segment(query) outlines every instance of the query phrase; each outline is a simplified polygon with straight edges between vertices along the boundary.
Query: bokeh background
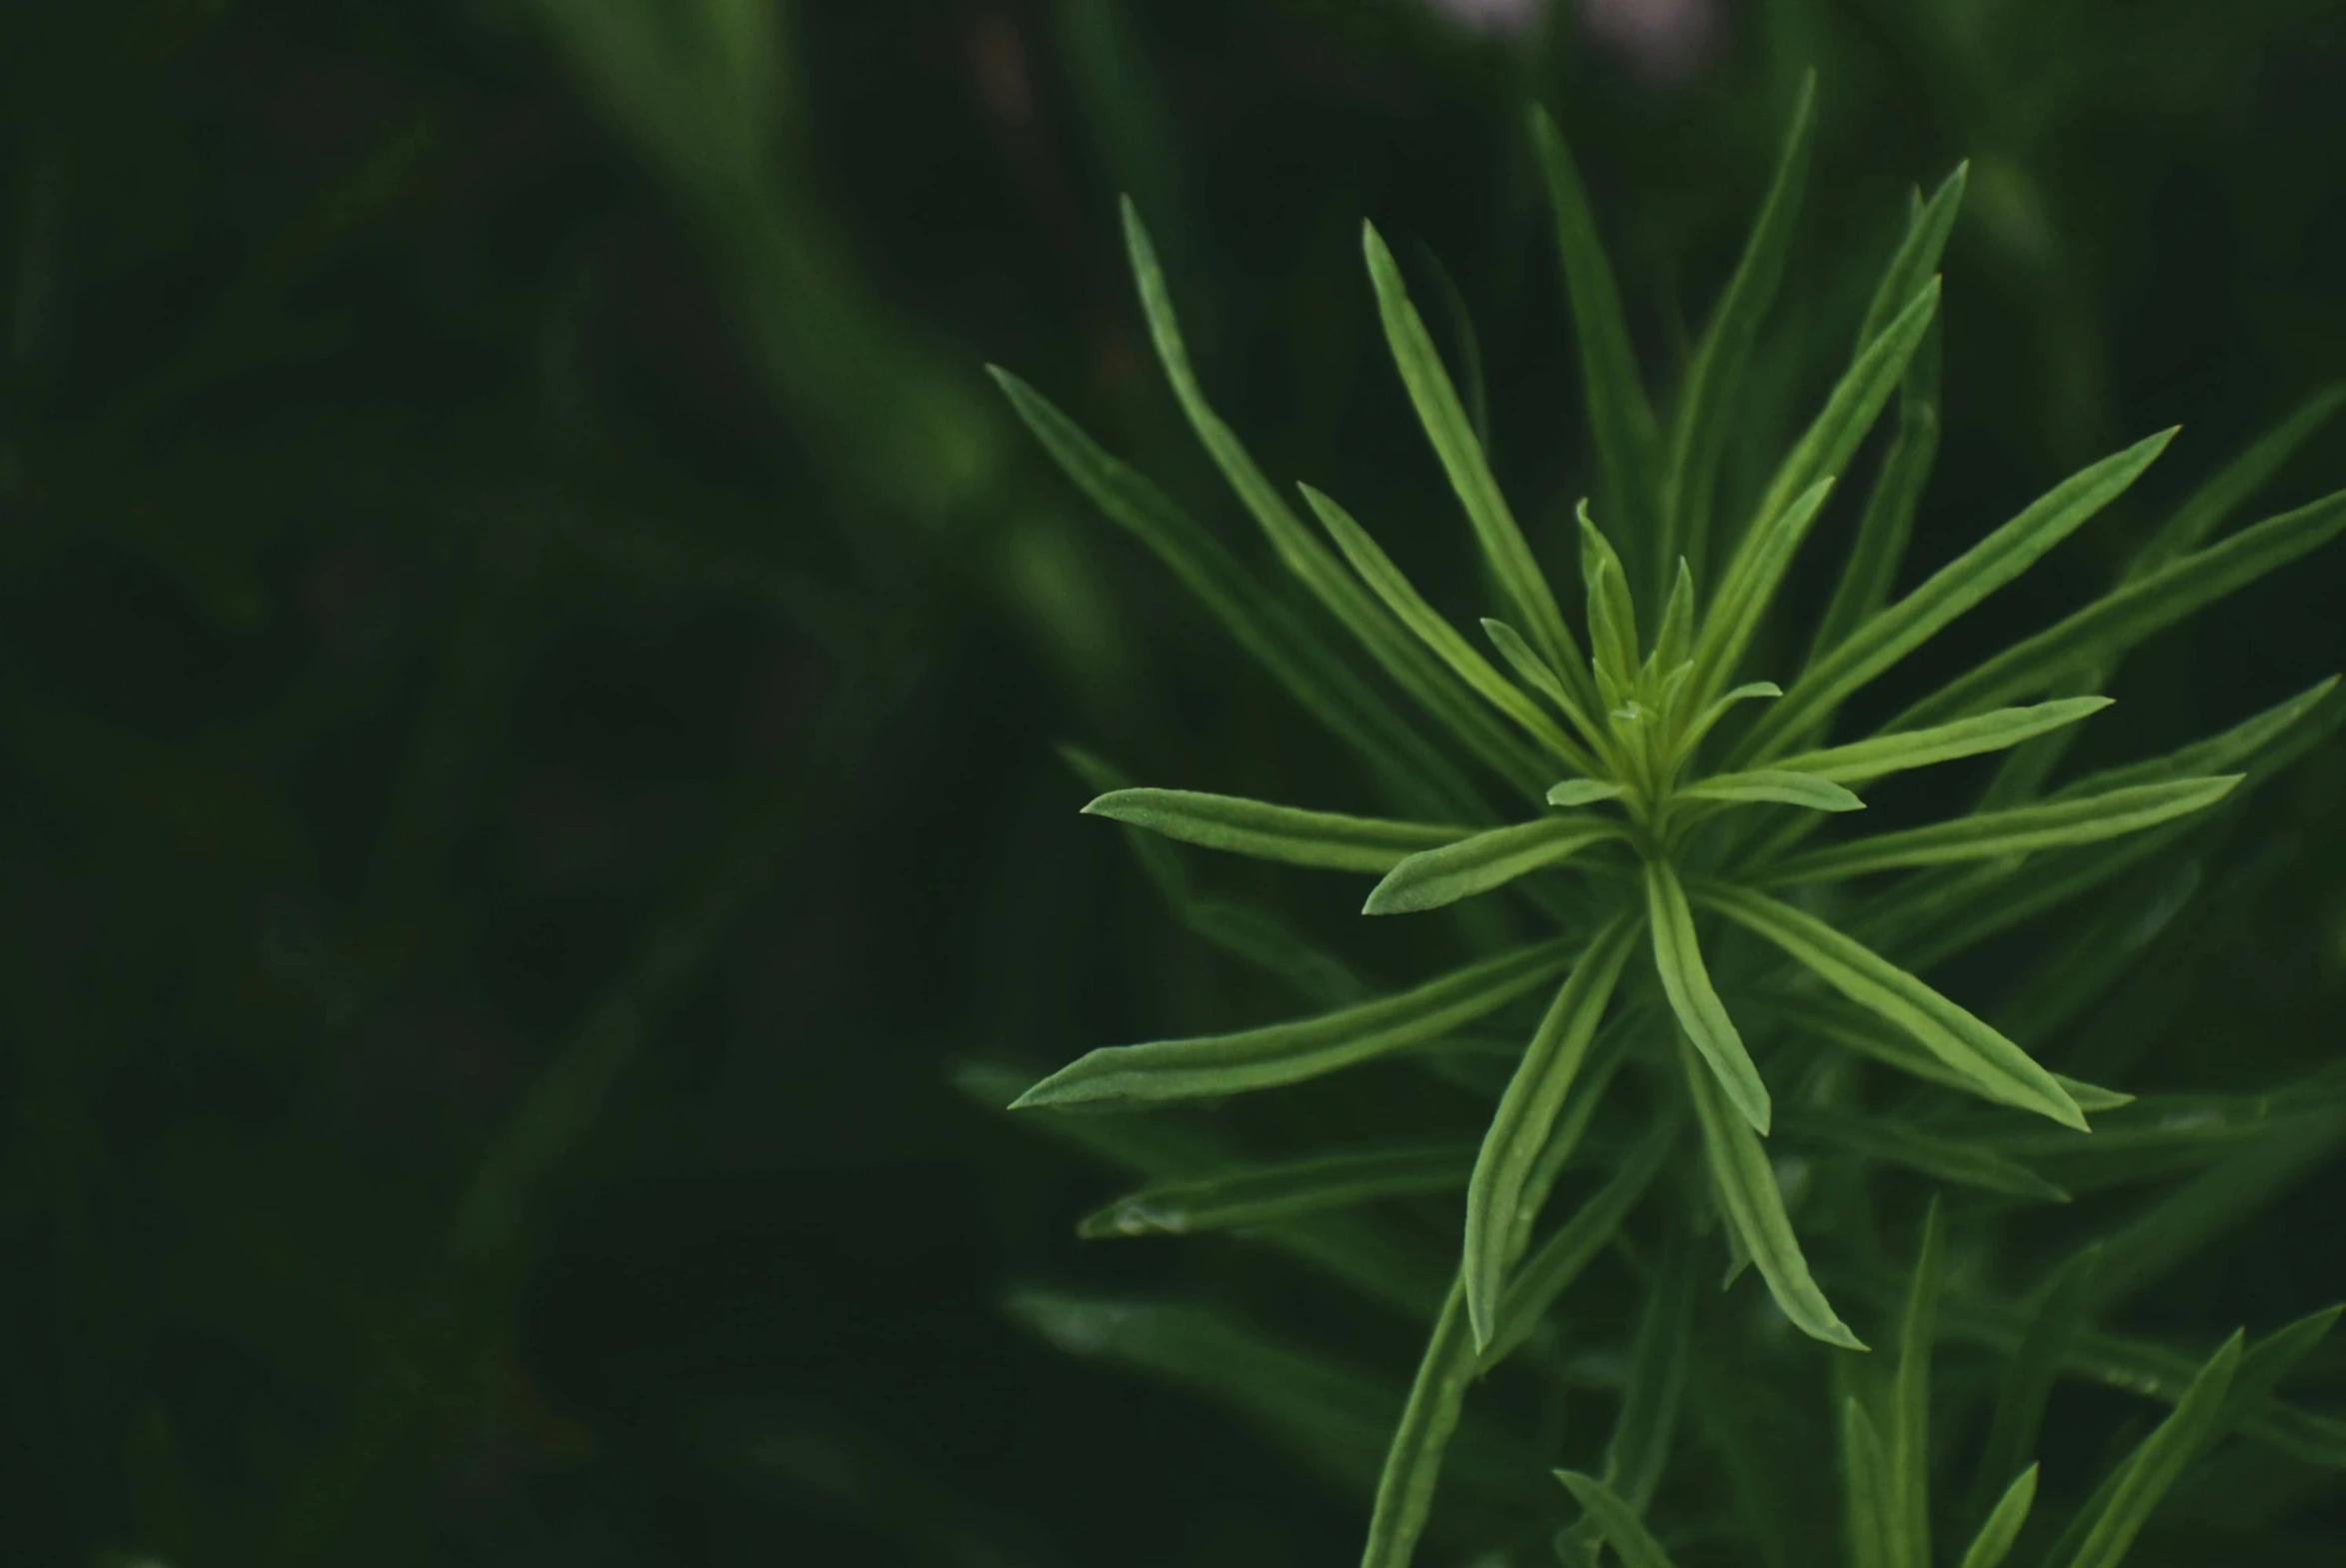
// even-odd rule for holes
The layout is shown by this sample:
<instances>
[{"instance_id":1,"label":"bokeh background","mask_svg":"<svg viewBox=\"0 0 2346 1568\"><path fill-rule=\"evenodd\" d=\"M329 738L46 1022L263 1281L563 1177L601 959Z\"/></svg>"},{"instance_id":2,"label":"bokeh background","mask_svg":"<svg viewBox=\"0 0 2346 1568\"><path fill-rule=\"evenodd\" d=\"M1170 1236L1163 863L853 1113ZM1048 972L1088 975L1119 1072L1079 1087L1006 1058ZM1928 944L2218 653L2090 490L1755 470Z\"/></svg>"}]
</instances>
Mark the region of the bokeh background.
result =
<instances>
[{"instance_id":1,"label":"bokeh background","mask_svg":"<svg viewBox=\"0 0 2346 1568\"><path fill-rule=\"evenodd\" d=\"M1330 484L1426 574L1463 566L1462 535L1381 354L1356 244L1369 215L1477 326L1499 469L1542 524L1586 481L1576 374L1520 113L1545 101L1573 141L1659 376L1734 256L1799 70L1819 69L1821 132L1809 213L1764 373L1813 389L1844 349L1909 187L1972 158L1971 198L1947 261L1947 436L1916 552L1941 561L2075 465L2169 423L2185 432L2143 491L1961 631L1973 653L2101 583L2155 508L2346 367L2346 18L2319 0L26 0L0 9L0 1531L16 1563L1298 1564L1347 1561L1358 1512L1211 1406L1044 1345L998 1305L1015 1285L1213 1291L1213 1249L1082 1249L1071 1221L1115 1182L959 1092L957 1062L1059 1063L1091 1045L1268 1016L1281 998L1175 920L1053 749L1077 741L1151 781L1365 807L1345 764L1133 543L1094 517L1015 426L981 367L1011 365L1258 560L1155 374L1121 262L1117 193L1149 215L1210 387L1273 474ZM2346 1016L2346 754L2334 743L2261 797L2217 933L2161 966L2157 1076L2232 1085L2334 1059ZM2210 730L2346 665L2346 557L2327 552L2137 658L2091 746L2116 755ZM2160 1308L2188 1337L2346 1297L2334 1160L2242 1232ZM1339 893L1249 866L1211 866L1215 888L1259 894L1361 961ZM2284 503L2346 484L2335 437L2291 466Z\"/></svg>"}]
</instances>

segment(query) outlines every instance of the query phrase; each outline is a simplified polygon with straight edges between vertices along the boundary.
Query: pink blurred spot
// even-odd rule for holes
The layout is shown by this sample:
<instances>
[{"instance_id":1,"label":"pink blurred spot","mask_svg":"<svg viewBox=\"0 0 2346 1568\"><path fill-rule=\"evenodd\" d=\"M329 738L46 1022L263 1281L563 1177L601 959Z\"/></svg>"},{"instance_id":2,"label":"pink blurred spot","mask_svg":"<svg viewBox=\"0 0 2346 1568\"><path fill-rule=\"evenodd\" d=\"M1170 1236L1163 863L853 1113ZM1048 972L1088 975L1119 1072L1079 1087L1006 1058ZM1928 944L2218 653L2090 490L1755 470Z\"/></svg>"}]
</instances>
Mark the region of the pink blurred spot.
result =
<instances>
[{"instance_id":1,"label":"pink blurred spot","mask_svg":"<svg viewBox=\"0 0 2346 1568\"><path fill-rule=\"evenodd\" d=\"M1718 31L1720 16L1719 0L1581 0L1581 16L1589 35L1625 54L1635 69L1655 82L1670 83L1684 80L1704 59Z\"/></svg>"}]
</instances>

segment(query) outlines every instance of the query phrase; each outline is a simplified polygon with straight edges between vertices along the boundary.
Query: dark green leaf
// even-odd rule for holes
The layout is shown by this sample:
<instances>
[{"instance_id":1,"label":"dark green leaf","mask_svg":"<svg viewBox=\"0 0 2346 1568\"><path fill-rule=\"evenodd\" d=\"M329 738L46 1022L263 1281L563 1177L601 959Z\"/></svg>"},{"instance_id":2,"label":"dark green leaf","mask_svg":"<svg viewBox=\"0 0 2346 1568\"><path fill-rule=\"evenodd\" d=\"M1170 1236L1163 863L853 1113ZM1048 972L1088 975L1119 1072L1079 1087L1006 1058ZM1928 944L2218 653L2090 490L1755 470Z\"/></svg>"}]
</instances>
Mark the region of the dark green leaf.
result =
<instances>
[{"instance_id":1,"label":"dark green leaf","mask_svg":"<svg viewBox=\"0 0 2346 1568\"><path fill-rule=\"evenodd\" d=\"M2204 1366L2172 1413L2119 1465L2049 1554L2046 1562L2065 1568L2116 1568L2157 1506L2195 1454L2218 1417L2241 1355L2243 1337L2236 1332Z\"/></svg>"},{"instance_id":2,"label":"dark green leaf","mask_svg":"<svg viewBox=\"0 0 2346 1568\"><path fill-rule=\"evenodd\" d=\"M1879 1114L1806 1110L1783 1118L1779 1126L1791 1135L1876 1162L1901 1166L1948 1182L2031 1201L2067 1202L2070 1194L2020 1163L1961 1138L1942 1135L1922 1123Z\"/></svg>"},{"instance_id":3,"label":"dark green leaf","mask_svg":"<svg viewBox=\"0 0 2346 1568\"><path fill-rule=\"evenodd\" d=\"M1887 1449L1889 1483L1884 1534L1891 1568L1930 1568L1931 1542L1928 1500L1930 1379L1936 1312L1944 1264L1944 1239L1936 1200L1927 1211L1921 1248L1900 1325L1898 1357L1891 1394L1889 1439Z\"/></svg>"},{"instance_id":4,"label":"dark green leaf","mask_svg":"<svg viewBox=\"0 0 2346 1568\"><path fill-rule=\"evenodd\" d=\"M1669 1557L1640 1521L1635 1510L1600 1480L1578 1473L1560 1470L1555 1472L1620 1556L1624 1568L1674 1568Z\"/></svg>"},{"instance_id":5,"label":"dark green leaf","mask_svg":"<svg viewBox=\"0 0 2346 1568\"><path fill-rule=\"evenodd\" d=\"M1861 742L1801 754L1778 761L1774 768L1841 782L1861 782L1946 761L2005 749L2047 732L2073 724L2110 706L2109 698L2086 696L2021 708L2004 709L1929 729L1892 731Z\"/></svg>"},{"instance_id":6,"label":"dark green leaf","mask_svg":"<svg viewBox=\"0 0 2346 1568\"><path fill-rule=\"evenodd\" d=\"M1499 1299L1487 1345L1480 1351L1480 1365L1486 1370L1500 1364L1532 1334L1552 1306L1586 1266L1609 1245L1676 1145L1678 1120L1668 1116L1649 1128L1620 1169L1522 1262Z\"/></svg>"},{"instance_id":7,"label":"dark green leaf","mask_svg":"<svg viewBox=\"0 0 2346 1568\"><path fill-rule=\"evenodd\" d=\"M1243 1167L1202 1178L1156 1185L1118 1199L1086 1216L1078 1225L1079 1235L1093 1239L1240 1228L1394 1196L1446 1192L1464 1184L1475 1161L1472 1150L1458 1145L1316 1156L1270 1165Z\"/></svg>"},{"instance_id":8,"label":"dark green leaf","mask_svg":"<svg viewBox=\"0 0 2346 1568\"><path fill-rule=\"evenodd\" d=\"M2018 1475L2000 1497L1966 1551L1958 1568L1999 1568L2008 1555L2031 1511L2038 1480L2038 1466L2032 1463Z\"/></svg>"}]
</instances>

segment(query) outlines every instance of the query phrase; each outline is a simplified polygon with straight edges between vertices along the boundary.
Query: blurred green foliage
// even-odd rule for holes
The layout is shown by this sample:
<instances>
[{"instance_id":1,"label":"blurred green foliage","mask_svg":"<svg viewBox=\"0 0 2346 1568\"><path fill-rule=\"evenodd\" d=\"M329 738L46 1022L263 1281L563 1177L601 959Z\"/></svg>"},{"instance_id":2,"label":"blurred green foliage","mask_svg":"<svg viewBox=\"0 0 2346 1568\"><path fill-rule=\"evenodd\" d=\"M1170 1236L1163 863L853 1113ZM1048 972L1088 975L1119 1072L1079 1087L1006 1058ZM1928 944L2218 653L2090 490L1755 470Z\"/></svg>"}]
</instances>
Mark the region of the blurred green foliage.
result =
<instances>
[{"instance_id":1,"label":"blurred green foliage","mask_svg":"<svg viewBox=\"0 0 2346 1568\"><path fill-rule=\"evenodd\" d=\"M1946 441L1916 550L1930 566L2117 436L2179 421L2178 485L2346 368L2346 23L2316 1L1746 0L1673 75L1592 34L1568 6L1523 38L1465 32L1413 0L518 0L400 4L29 0L0 14L0 1449L11 1560L217 1562L1336 1563L1354 1542L1356 1455L1325 1452L1316 1491L1214 1409L1060 1355L1028 1332L1051 1287L1081 1279L1212 1302L1237 1263L1209 1245L1076 1260L1075 1220L1119 1189L968 1107L947 1072L967 1056L1057 1064L1099 1040L1261 1019L1288 1004L1278 983L1176 930L1051 748L1076 739L1154 780L1343 805L1345 769L1131 545L1101 527L1017 435L979 366L1014 362L1242 543L1154 376L1120 269L1116 193L1148 212L1219 399L1271 470L1368 494L1419 582L1455 560L1439 483L1374 357L1371 306L1349 259L1359 217L1436 253L1480 333L1500 471L1560 494L1588 470L1521 102L1562 106L1646 340L1661 343L1727 267L1797 70L1822 76L1816 197L1761 375L1813 389L1829 374L1907 178L1973 157L1971 213L1950 250ZM2332 746L2267 794L2197 890L2203 915L2090 1020L2079 1050L2160 1088L2280 1080L2334 1059L2346 986L2346 756ZM2142 654L2089 745L2132 757L2227 723L2346 663L2335 554L2260 587ZM2346 1174L2329 1153L2141 1307L2143 1329L2208 1342L2346 1297L2336 1218ZM2264 1561L2334 1561L2341 1504L2284 1466L2239 1466L2203 1486L2197 1517L2292 1520ZM2102 583L2163 493L2097 522L1960 660ZM2046 1434L2047 1475L2092 1474L2131 1410L2064 1385ZM1299 1273L1283 1285L1345 1363L1404 1364L1414 1347ZM1348 919L1252 869L1216 867L1192 900L1271 888L1302 937ZM1253 1352L1353 1411L1360 1394L1275 1346ZM2341 483L2335 443L2283 476L2292 500ZM2325 1349L2304 1376L2336 1392L2346 1363Z\"/></svg>"}]
</instances>

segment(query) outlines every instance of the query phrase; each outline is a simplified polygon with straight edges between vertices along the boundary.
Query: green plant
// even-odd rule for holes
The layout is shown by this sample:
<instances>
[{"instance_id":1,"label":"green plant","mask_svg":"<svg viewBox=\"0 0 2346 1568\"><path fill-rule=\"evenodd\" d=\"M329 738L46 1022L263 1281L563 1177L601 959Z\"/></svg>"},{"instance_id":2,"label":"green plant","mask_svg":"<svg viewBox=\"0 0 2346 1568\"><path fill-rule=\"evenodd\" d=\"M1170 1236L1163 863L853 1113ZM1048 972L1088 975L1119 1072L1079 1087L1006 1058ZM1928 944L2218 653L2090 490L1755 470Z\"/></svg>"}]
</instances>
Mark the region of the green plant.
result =
<instances>
[{"instance_id":1,"label":"green plant","mask_svg":"<svg viewBox=\"0 0 2346 1568\"><path fill-rule=\"evenodd\" d=\"M1610 1252L1631 1280L1627 1354L1600 1474L1561 1473L1583 1513L1551 1543L1565 1562L1670 1560L1644 1519L1668 1479L1682 1402L1719 1453L1724 1505L1695 1480L1664 1533L1773 1564L1814 1556L1795 1502L1836 1471L1857 1568L1907 1568L1958 1542L1966 1568L2003 1561L2031 1511L2037 1472L2020 1469L2054 1375L2084 1372L2176 1407L2077 1507L2042 1559L2051 1568L2118 1563L2186 1465L2231 1430L2319 1465L2346 1466L2346 1426L2279 1403L2272 1388L2336 1318L2327 1312L2205 1361L2086 1328L2346 1134L2336 1075L2205 1108L2272 1134L2249 1146L2151 1102L2052 1071L2031 1050L2085 1010L2147 938L2114 933L2175 868L2172 850L2339 723L2335 680L2173 754L2044 786L2125 654L2158 631L2346 530L2346 492L2208 541L2341 402L2328 393L2216 476L2141 542L2109 594L1921 695L1862 740L1827 742L1843 706L2125 494L2174 435L2157 434L2074 474L1903 595L1891 593L1936 446L1938 267L1965 189L1961 167L1915 208L1868 302L1849 363L1805 428L1736 495L1724 459L1752 419L1745 372L1786 269L1809 156L1810 91L1804 86L1769 194L1662 418L1649 401L1578 175L1551 121L1532 118L1576 330L1599 486L1575 517L1586 616L1575 630L1493 475L1476 421L1374 228L1363 239L1385 337L1413 408L1465 514L1504 617L1482 620L1495 665L1418 592L1343 506L1304 486L1313 535L1203 397L1147 232L1128 205L1130 255L1157 350L1190 425L1287 570L1463 757L1430 742L1295 609L1021 380L995 372L1022 417L1080 488L1167 561L1248 651L1357 756L1399 815L1366 817L1124 783L1097 757L1072 759L1104 792L1085 809L1163 838L1293 864L1377 875L1365 914L1452 910L1476 958L1433 979L1363 1000L1350 972L1261 909L1199 897L1163 844L1136 844L1191 928L1323 1004L1312 1016L1239 1032L1099 1049L1025 1089L1013 1108L1135 1111L1294 1084L1393 1055L1482 1096L1484 1126L1472 1147L1405 1140L1266 1164L1235 1160L1191 1125L1117 1118L1067 1133L1159 1180L1085 1221L1088 1236L1238 1228L1432 1325L1413 1381L1399 1402L1200 1308L1120 1306L1037 1294L1018 1310L1059 1340L1215 1390L1330 1474L1375 1477L1364 1565L1409 1562L1444 1472L1472 1501L1479 1546L1506 1552L1548 1533L1522 1486L1520 1444L1465 1418L1469 1388L1511 1358L1558 1388L1587 1379L1550 1330L1568 1286ZM2208 1167L2032 1296L1997 1298L1985 1283L2013 1213L2090 1186L2156 1180ZM2010 1358L1964 1519L1928 1499L1946 1444L1932 1417L1930 1363L1950 1245L1968 1288L1945 1327ZM1864 805L1850 786L1988 753L2003 759L1972 811L1812 847L1817 828ZM1842 474L1894 399L1898 409L1843 568L1812 631L1799 639L1783 591ZM1918 976L2055 909L2075 921L1993 1023ZM1760 1275L1780 1316L1732 1319L1733 1352L1695 1331L1694 1248L1708 1234ZM1894 1297L1883 1223L1915 1223L1920 1259L1902 1293L1893 1371L1878 1378L1826 1288ZM1364 1206L1463 1188L1456 1261L1435 1274ZM1869 1170L1903 1169L1965 1204L1958 1226L1881 1201ZM1507 886L1548 932L1526 942L1464 900ZM1803 1398L1828 1379L1838 1465L1803 1458L1821 1402ZM1474 1032L1548 993L1526 1036ZM1580 1199L1542 1236L1551 1193L1570 1181ZM1783 1321L1832 1350L1825 1366L1778 1331ZM1524 797L1530 815L1490 807L1490 782Z\"/></svg>"}]
</instances>

